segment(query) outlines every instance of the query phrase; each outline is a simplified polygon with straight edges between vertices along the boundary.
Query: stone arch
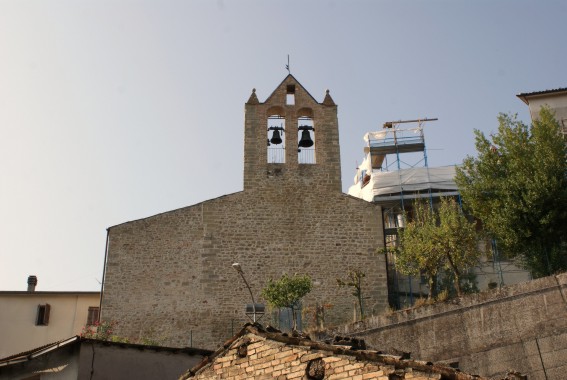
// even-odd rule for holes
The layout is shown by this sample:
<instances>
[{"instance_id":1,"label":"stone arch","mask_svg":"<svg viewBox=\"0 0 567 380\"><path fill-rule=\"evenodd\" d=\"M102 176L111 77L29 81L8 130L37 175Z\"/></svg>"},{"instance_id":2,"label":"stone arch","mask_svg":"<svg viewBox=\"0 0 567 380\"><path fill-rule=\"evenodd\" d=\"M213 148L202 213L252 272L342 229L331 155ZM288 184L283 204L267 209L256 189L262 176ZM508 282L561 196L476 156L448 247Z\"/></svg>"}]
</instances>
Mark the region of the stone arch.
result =
<instances>
[{"instance_id":1,"label":"stone arch","mask_svg":"<svg viewBox=\"0 0 567 380\"><path fill-rule=\"evenodd\" d=\"M283 107L279 106L271 106L266 112L266 117L275 116L280 116L285 117L285 112Z\"/></svg>"},{"instance_id":2,"label":"stone arch","mask_svg":"<svg viewBox=\"0 0 567 380\"><path fill-rule=\"evenodd\" d=\"M313 111L312 109L307 107L303 107L297 111L297 117L305 117L313 119Z\"/></svg>"}]
</instances>

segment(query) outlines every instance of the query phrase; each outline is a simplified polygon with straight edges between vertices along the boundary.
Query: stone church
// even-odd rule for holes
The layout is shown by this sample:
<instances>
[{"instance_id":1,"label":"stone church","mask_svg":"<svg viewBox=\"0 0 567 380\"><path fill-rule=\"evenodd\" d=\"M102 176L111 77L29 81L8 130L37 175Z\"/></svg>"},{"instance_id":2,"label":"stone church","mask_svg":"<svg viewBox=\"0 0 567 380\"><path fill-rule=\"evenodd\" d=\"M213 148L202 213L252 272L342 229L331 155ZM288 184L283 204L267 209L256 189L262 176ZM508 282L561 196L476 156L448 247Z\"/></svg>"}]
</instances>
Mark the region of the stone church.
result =
<instances>
[{"instance_id":1,"label":"stone church","mask_svg":"<svg viewBox=\"0 0 567 380\"><path fill-rule=\"evenodd\" d=\"M146 338L171 346L218 347L248 320L244 312L245 304L250 303L250 295L238 273L230 265L235 262L240 263L257 301L264 302L259 294L269 279L277 279L283 274L307 274L313 279L313 291L304 299L303 310L322 303L333 305L325 311L325 326L352 322L355 302L350 288L338 288L336 279L345 277L349 269L361 269L366 275L364 285L365 307L368 314L379 313L387 307L386 263L383 254L378 253L384 242L380 207L342 193L337 107L328 91L320 104L290 73L264 102L260 102L254 90L245 105L244 176L243 191L223 196L190 206L118 225L109 228L102 299L102 319L118 322L116 335L137 339ZM303 315L303 327L313 326L309 316ZM269 311L260 322L271 323Z\"/></svg>"}]
</instances>

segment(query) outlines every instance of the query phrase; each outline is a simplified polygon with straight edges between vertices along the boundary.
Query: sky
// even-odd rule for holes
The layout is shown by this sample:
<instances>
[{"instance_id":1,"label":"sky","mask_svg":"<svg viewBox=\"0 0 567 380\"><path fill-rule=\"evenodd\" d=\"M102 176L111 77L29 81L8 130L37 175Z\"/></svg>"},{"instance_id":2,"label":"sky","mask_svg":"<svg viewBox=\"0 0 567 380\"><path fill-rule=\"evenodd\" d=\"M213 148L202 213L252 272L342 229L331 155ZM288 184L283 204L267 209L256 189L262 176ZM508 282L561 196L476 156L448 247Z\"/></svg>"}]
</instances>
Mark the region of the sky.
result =
<instances>
[{"instance_id":1,"label":"sky","mask_svg":"<svg viewBox=\"0 0 567 380\"><path fill-rule=\"evenodd\" d=\"M26 290L27 275L38 276L37 290L97 291L102 281L107 227L243 190L243 136L244 106L254 87L260 101L264 101L288 73L285 67L289 54L291 74L320 102L328 88L338 108L343 188L346 192L363 157L364 133L381 129L383 122L427 117L440 119L424 126L430 166L459 164L468 155L475 155L473 130L496 131L498 112L517 113L519 118L529 123L528 108L515 94L567 86L567 2L538 0L414 0L322 1L179 0L0 0L0 290Z\"/></svg>"}]
</instances>

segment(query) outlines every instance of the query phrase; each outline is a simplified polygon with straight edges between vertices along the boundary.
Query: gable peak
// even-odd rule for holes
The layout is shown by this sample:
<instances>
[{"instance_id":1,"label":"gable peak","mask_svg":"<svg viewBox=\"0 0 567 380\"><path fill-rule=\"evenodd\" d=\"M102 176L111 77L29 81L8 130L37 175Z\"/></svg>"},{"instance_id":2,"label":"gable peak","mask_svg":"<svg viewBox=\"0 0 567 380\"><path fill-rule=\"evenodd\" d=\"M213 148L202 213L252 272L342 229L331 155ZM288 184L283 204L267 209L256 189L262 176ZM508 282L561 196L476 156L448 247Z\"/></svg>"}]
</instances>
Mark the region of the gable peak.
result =
<instances>
[{"instance_id":1,"label":"gable peak","mask_svg":"<svg viewBox=\"0 0 567 380\"><path fill-rule=\"evenodd\" d=\"M259 101L256 94L256 90L254 87L252 90L252 93L249 98L247 102L247 104L259 104Z\"/></svg>"},{"instance_id":2,"label":"gable peak","mask_svg":"<svg viewBox=\"0 0 567 380\"><path fill-rule=\"evenodd\" d=\"M268 97L265 101L266 104L271 101L276 93L285 86L284 92L289 92L289 86L294 86L294 91L298 90L306 93L308 96L314 103L319 104L319 103L292 74L288 74L282 81Z\"/></svg>"},{"instance_id":3,"label":"gable peak","mask_svg":"<svg viewBox=\"0 0 567 380\"><path fill-rule=\"evenodd\" d=\"M323 101L323 104L327 106L332 106L336 105L333 100L331 96L330 97L330 92L327 88L325 97Z\"/></svg>"}]
</instances>

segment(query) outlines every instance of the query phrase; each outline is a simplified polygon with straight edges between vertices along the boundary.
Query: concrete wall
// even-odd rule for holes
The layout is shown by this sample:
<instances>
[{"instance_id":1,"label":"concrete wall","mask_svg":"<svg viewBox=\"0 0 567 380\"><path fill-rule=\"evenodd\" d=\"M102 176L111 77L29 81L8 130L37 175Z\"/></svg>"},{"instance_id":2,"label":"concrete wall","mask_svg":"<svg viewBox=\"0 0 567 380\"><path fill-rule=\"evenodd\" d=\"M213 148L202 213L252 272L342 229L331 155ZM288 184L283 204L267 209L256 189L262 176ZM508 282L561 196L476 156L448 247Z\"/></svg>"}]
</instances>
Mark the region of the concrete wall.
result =
<instances>
[{"instance_id":1,"label":"concrete wall","mask_svg":"<svg viewBox=\"0 0 567 380\"><path fill-rule=\"evenodd\" d=\"M79 369L79 356L80 346L78 340L77 342L61 347L56 350L46 353L31 360L5 366L0 366L0 380L8 380L33 378L34 375L39 375L42 380L77 380Z\"/></svg>"},{"instance_id":2,"label":"concrete wall","mask_svg":"<svg viewBox=\"0 0 567 380\"><path fill-rule=\"evenodd\" d=\"M140 380L149 379L177 379L188 369L198 364L205 356L205 352L186 350L174 350L158 347L154 348L140 346L136 347L93 341L83 341L81 345L79 364L78 379L104 380L121 379L136 379Z\"/></svg>"},{"instance_id":3,"label":"concrete wall","mask_svg":"<svg viewBox=\"0 0 567 380\"><path fill-rule=\"evenodd\" d=\"M34 356L25 361L0 366L0 380L26 379L38 374L43 379L74 380L80 379L95 380L130 379L175 379L197 364L206 356L213 352L196 349L175 349L164 347L156 347L78 339L44 353L36 352Z\"/></svg>"},{"instance_id":4,"label":"concrete wall","mask_svg":"<svg viewBox=\"0 0 567 380\"><path fill-rule=\"evenodd\" d=\"M237 272L230 267L233 262L240 262L258 301L262 302L260 292L270 278L277 279L284 273L308 274L314 279L315 287L303 304L308 307L318 301L335 305L326 314L328 323L345 323L351 319L354 299L348 289L337 289L336 278L345 276L348 269L363 269L366 275L368 312L380 313L387 307L386 271L384 257L375 252L384 245L380 207L341 193L337 109L328 95L322 104L315 102L293 77L288 76L265 103L259 103L254 93L246 106L244 191L211 200L192 206L109 228L109 247L103 297L102 318L119 322L116 333L134 338L150 337L170 346L188 346L192 340L193 347L215 348L235 333L234 329L246 322L243 305L251 302L249 294ZM285 164L268 164L266 153L267 119L274 112L282 113L290 120L286 125L288 157ZM312 113L316 132L316 164L297 164L297 115ZM295 105L285 105L286 87L289 83L296 86Z\"/></svg>"},{"instance_id":5,"label":"concrete wall","mask_svg":"<svg viewBox=\"0 0 567 380\"><path fill-rule=\"evenodd\" d=\"M15 354L80 334L83 326L87 323L88 308L92 306L98 307L100 302L100 294L96 292L0 292L0 358ZM49 324L45 326L37 326L36 321L38 305L47 303L51 305Z\"/></svg>"},{"instance_id":6,"label":"concrete wall","mask_svg":"<svg viewBox=\"0 0 567 380\"><path fill-rule=\"evenodd\" d=\"M364 338L372 347L388 351L394 349L411 352L412 356L421 360L458 362L461 369L468 373L474 373L489 377L504 375L509 368L528 374L530 380L545 379L565 379L567 351L567 274L561 274L461 298L451 302L402 311L370 319L361 324L342 327L340 332Z\"/></svg>"}]
</instances>

